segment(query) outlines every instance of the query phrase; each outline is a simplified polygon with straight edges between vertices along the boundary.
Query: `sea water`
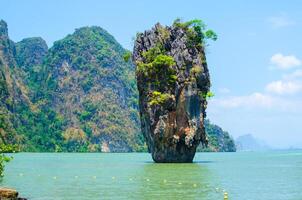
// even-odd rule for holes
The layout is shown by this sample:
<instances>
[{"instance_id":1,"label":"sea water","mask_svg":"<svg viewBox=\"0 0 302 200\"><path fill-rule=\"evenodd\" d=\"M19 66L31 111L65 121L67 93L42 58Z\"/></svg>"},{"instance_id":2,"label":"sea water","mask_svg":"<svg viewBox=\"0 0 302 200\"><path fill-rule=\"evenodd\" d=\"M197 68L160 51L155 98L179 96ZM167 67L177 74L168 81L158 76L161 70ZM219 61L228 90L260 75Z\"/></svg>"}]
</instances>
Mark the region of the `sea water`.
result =
<instances>
[{"instance_id":1,"label":"sea water","mask_svg":"<svg viewBox=\"0 0 302 200\"><path fill-rule=\"evenodd\" d=\"M21 197L36 200L60 200L123 199L196 199L223 200L226 192L229 200L302 200L302 151L267 151L265 152L208 153L197 153L193 163L183 164L161 164L153 163L150 154L144 153L22 153L12 154L14 159L6 165L5 175L0 185L14 188L18 190Z\"/></svg>"}]
</instances>

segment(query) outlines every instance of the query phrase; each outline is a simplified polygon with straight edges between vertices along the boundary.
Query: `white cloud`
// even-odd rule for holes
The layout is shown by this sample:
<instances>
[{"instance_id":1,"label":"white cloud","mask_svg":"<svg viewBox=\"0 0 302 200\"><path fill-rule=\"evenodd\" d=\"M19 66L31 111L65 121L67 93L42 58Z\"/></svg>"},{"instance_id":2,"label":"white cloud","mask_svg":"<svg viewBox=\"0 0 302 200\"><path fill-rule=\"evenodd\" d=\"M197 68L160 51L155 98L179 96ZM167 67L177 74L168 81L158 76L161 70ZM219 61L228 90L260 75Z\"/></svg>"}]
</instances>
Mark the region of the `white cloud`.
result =
<instances>
[{"instance_id":1,"label":"white cloud","mask_svg":"<svg viewBox=\"0 0 302 200\"><path fill-rule=\"evenodd\" d=\"M277 16L268 18L268 22L272 25L273 28L281 28L291 26L296 24L296 22L290 19L284 14L280 16Z\"/></svg>"},{"instance_id":2,"label":"white cloud","mask_svg":"<svg viewBox=\"0 0 302 200\"><path fill-rule=\"evenodd\" d=\"M270 96L266 95L257 92L250 95L244 96L236 96L225 98L217 99L213 99L213 103L220 106L228 108L247 107L255 107L253 106L260 107L270 107L272 104L272 99Z\"/></svg>"},{"instance_id":3,"label":"white cloud","mask_svg":"<svg viewBox=\"0 0 302 200\"><path fill-rule=\"evenodd\" d=\"M280 53L277 53L271 57L270 62L276 66L277 68L282 69L288 69L302 65L301 64L301 60L300 60L296 57L294 55L290 55L286 56Z\"/></svg>"},{"instance_id":4,"label":"white cloud","mask_svg":"<svg viewBox=\"0 0 302 200\"><path fill-rule=\"evenodd\" d=\"M270 83L266 86L266 90L269 92L281 95L288 94L294 94L299 92L302 91L302 83L295 81L286 81L281 80L277 81L274 81Z\"/></svg>"},{"instance_id":5,"label":"white cloud","mask_svg":"<svg viewBox=\"0 0 302 200\"><path fill-rule=\"evenodd\" d=\"M270 95L257 92L244 96L222 97L224 98L215 98L210 101L209 100L209 105L210 109L219 109L219 110L224 108L231 109L236 109L234 108L253 110L258 108L259 109L266 109L283 111L288 112L301 112L302 106L302 101L300 100L292 100L285 98L275 97Z\"/></svg>"},{"instance_id":6,"label":"white cloud","mask_svg":"<svg viewBox=\"0 0 302 200\"><path fill-rule=\"evenodd\" d=\"M301 78L302 78L302 69L299 69L293 72L294 73L284 75L283 78L283 79L290 80L295 80Z\"/></svg>"}]
</instances>

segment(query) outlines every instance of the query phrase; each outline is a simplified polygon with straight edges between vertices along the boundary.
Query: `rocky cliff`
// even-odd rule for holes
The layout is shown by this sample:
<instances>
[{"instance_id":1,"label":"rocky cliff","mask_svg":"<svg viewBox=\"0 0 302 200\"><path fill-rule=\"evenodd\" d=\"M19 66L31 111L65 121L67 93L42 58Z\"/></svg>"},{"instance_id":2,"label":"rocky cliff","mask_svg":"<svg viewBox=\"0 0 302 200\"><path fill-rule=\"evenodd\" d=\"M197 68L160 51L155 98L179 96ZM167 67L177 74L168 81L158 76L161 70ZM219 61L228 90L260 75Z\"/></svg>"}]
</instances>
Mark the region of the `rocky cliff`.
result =
<instances>
[{"instance_id":1,"label":"rocky cliff","mask_svg":"<svg viewBox=\"0 0 302 200\"><path fill-rule=\"evenodd\" d=\"M200 142L206 145L207 141L204 126L205 111L207 104L206 98L209 93L210 83L210 79L204 50L205 44L204 40L207 35L203 31L204 27L201 21L194 20L186 23L182 23L177 19L172 26L163 26L157 23L152 29L137 35L133 53L133 59L137 66L136 70L137 82L139 93L139 103L141 122L141 128L148 146L148 150L152 153L152 157L155 162L192 162L196 149Z\"/></svg>"},{"instance_id":2,"label":"rocky cliff","mask_svg":"<svg viewBox=\"0 0 302 200\"><path fill-rule=\"evenodd\" d=\"M59 116L64 117L62 129L63 145L70 151L76 151L81 148L84 151L121 152L137 151L137 144L143 145L138 136L139 132L138 125L139 121L137 111L136 91L134 67L131 63L125 63L122 56L127 52L108 32L98 26L78 28L74 33L67 36L61 40L55 42L53 46L49 50L44 63L44 67L47 75L45 86L48 90L46 91L49 104Z\"/></svg>"},{"instance_id":3,"label":"rocky cliff","mask_svg":"<svg viewBox=\"0 0 302 200\"><path fill-rule=\"evenodd\" d=\"M210 152L235 152L236 150L236 146L234 140L226 130L225 132L222 128L215 124L212 124L207 118L204 123L207 136L208 140L208 144L207 147L201 148L201 145L197 150L197 151Z\"/></svg>"},{"instance_id":4,"label":"rocky cliff","mask_svg":"<svg viewBox=\"0 0 302 200\"><path fill-rule=\"evenodd\" d=\"M141 151L145 149L143 139L139 133L139 122L136 84L135 83L135 69L131 62L125 63L123 57L126 51L108 32L99 27L85 27L78 29L73 33L58 41L49 49L43 39L38 37L27 38L15 43L9 39L7 24L1 19L0 24L0 97L0 143L9 143L18 144L22 151L61 151L120 152Z\"/></svg>"},{"instance_id":5,"label":"rocky cliff","mask_svg":"<svg viewBox=\"0 0 302 200\"><path fill-rule=\"evenodd\" d=\"M1 19L0 24L0 143L17 144L22 151L32 151L111 152L147 151L143 136L140 132L140 122L138 108L138 92L135 77L135 66L130 62L124 62L123 57L127 51L106 31L99 27L87 27L79 28L73 33L58 41L50 49L42 38L38 37L27 38L15 43L9 39L7 24ZM202 83L202 79L208 78L207 72L202 73L203 68L186 66L181 72L169 71L169 91L184 88L182 98L192 91L196 92ZM166 90L154 90L152 102L153 107L164 102L172 96L164 94ZM203 91L208 91L205 87L199 91L200 97L186 98L186 104L200 100L205 103ZM175 63L180 61L161 56L157 59L157 63L164 61ZM195 123L193 119L198 117L198 113L189 115L191 123ZM167 37L168 32L164 29L160 29L162 36ZM179 104L178 112L184 112L184 104ZM174 29L178 32L186 34L182 28ZM194 58L189 51L186 59ZM186 123L183 118L178 118L182 123ZM202 106L197 112L204 112ZM196 85L192 82L196 75ZM187 137L186 141L190 143L190 137ZM164 81L158 83L163 85ZM149 52L148 56L153 56ZM180 59L185 59L180 55Z\"/></svg>"},{"instance_id":6,"label":"rocky cliff","mask_svg":"<svg viewBox=\"0 0 302 200\"><path fill-rule=\"evenodd\" d=\"M30 106L27 90L23 90L25 87L16 74L18 74L18 70L16 66L17 65L15 59L16 54L15 43L9 39L8 34L7 23L0 19L0 143L19 143L22 138L17 134L15 126L21 122L21 120L15 116L15 113L18 113L19 109L18 105Z\"/></svg>"}]
</instances>

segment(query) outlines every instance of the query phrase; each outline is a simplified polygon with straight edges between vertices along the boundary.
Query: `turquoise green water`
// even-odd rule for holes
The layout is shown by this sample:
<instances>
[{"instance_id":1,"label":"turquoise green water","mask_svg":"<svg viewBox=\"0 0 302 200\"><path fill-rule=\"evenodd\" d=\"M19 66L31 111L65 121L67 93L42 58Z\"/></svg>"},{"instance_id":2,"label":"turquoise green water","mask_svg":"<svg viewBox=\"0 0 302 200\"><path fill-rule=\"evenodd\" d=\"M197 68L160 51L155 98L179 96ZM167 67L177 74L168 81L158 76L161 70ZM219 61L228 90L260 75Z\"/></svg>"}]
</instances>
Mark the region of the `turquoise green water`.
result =
<instances>
[{"instance_id":1,"label":"turquoise green water","mask_svg":"<svg viewBox=\"0 0 302 200\"><path fill-rule=\"evenodd\" d=\"M271 152L248 152L226 153L197 153L194 159L195 163L189 164L157 164L153 163L149 154L142 153L116 154L104 154L98 153L94 154L56 153L21 153L13 155L15 159L6 166L5 176L0 184L15 188L20 192L20 196L35 200L62 199L82 200L99 199L205 199L222 200L224 191L228 192L230 200L302 200L302 151L273 151Z\"/></svg>"}]
</instances>

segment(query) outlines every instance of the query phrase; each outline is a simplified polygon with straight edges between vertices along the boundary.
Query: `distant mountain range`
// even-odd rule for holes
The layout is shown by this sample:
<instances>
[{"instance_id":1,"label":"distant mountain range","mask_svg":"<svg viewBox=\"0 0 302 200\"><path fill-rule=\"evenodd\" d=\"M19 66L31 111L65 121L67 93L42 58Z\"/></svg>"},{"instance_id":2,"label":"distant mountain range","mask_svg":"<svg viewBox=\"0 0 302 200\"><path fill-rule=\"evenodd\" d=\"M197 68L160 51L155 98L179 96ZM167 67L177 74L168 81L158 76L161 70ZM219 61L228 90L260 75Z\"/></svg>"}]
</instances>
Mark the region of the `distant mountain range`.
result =
<instances>
[{"instance_id":1,"label":"distant mountain range","mask_svg":"<svg viewBox=\"0 0 302 200\"><path fill-rule=\"evenodd\" d=\"M271 148L263 141L254 137L254 136L250 134L246 134L246 135L239 136L236 140L236 147L238 151L256 151L267 150Z\"/></svg>"}]
</instances>

